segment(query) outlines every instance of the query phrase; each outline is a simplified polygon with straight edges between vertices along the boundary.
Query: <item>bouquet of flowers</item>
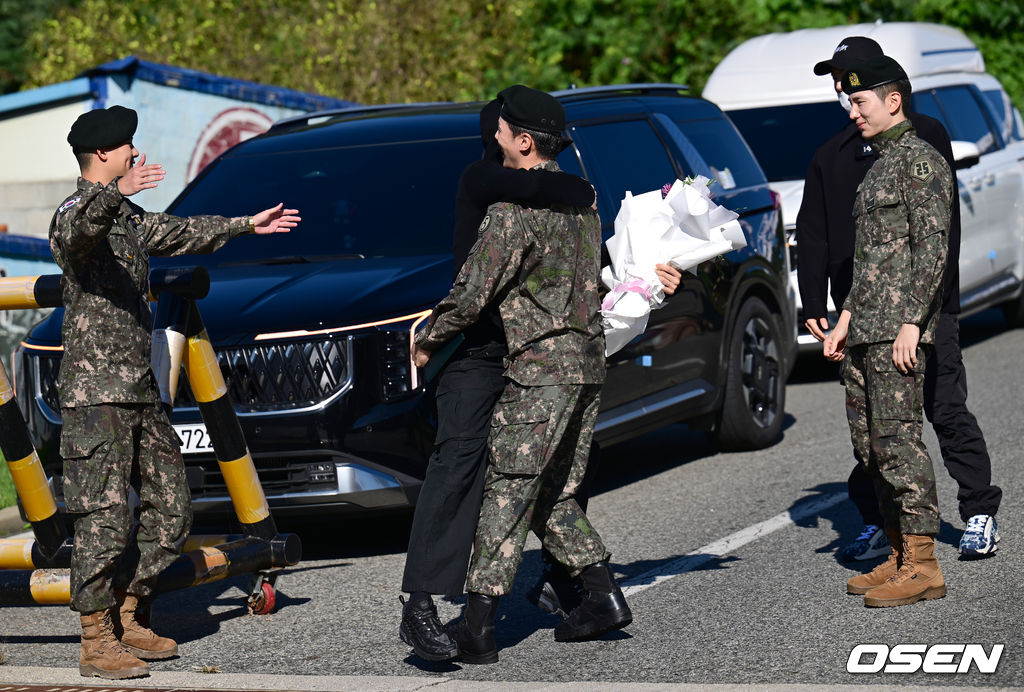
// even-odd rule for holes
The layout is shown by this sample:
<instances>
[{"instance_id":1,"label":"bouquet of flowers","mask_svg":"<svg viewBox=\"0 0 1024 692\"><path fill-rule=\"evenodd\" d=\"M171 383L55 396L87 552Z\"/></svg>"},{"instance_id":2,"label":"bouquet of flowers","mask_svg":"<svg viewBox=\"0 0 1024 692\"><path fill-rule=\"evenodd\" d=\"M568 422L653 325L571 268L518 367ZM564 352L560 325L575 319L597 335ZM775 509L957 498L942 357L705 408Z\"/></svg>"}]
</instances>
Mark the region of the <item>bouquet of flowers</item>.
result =
<instances>
[{"instance_id":1,"label":"bouquet of flowers","mask_svg":"<svg viewBox=\"0 0 1024 692\"><path fill-rule=\"evenodd\" d=\"M602 271L602 280L610 290L601 305L606 341L606 355L611 355L645 330L651 310L662 307L665 297L663 289L655 273L655 264L667 262L681 271L693 271L701 262L745 246L746 240L735 213L712 202L706 176L677 181L660 189L634 196L628 191L614 222L615 232L606 244L612 263Z\"/></svg>"}]
</instances>

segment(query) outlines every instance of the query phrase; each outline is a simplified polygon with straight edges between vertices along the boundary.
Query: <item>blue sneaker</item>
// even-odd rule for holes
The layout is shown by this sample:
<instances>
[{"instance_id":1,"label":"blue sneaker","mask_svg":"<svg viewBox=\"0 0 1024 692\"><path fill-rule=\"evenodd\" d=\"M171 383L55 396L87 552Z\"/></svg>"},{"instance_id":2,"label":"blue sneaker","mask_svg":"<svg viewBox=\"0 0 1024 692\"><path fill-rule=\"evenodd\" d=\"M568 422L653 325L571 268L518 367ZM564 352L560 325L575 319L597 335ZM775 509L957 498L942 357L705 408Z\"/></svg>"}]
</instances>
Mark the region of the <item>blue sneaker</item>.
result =
<instances>
[{"instance_id":1,"label":"blue sneaker","mask_svg":"<svg viewBox=\"0 0 1024 692\"><path fill-rule=\"evenodd\" d=\"M962 556L970 558L987 556L995 553L998 548L999 538L996 519L990 515L979 514L970 517L960 543L960 552Z\"/></svg>"},{"instance_id":2,"label":"blue sneaker","mask_svg":"<svg viewBox=\"0 0 1024 692\"><path fill-rule=\"evenodd\" d=\"M858 538L838 551L837 556L839 560L845 562L869 560L881 556L888 555L890 551L890 545L888 537L883 529L877 525L865 524Z\"/></svg>"}]
</instances>

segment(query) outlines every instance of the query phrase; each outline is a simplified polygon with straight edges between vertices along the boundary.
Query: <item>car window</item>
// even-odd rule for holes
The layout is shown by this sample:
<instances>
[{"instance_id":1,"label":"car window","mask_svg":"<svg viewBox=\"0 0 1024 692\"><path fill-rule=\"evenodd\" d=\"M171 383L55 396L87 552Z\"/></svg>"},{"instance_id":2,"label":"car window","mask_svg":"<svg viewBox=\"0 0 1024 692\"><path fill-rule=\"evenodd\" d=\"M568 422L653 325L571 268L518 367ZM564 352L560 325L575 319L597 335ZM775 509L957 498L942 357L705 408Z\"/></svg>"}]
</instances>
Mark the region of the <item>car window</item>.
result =
<instances>
[{"instance_id":1,"label":"car window","mask_svg":"<svg viewBox=\"0 0 1024 692\"><path fill-rule=\"evenodd\" d=\"M967 85L938 88L934 92L949 125L948 129L951 139L975 143L983 155L1001 147L1001 143L996 137L989 124L981 105Z\"/></svg>"},{"instance_id":2,"label":"car window","mask_svg":"<svg viewBox=\"0 0 1024 692\"><path fill-rule=\"evenodd\" d=\"M932 91L930 90L919 92L913 92L911 102L911 111L929 116L939 121L946 130L947 133L951 133L950 127Z\"/></svg>"},{"instance_id":3,"label":"car window","mask_svg":"<svg viewBox=\"0 0 1024 692\"><path fill-rule=\"evenodd\" d=\"M1001 89L992 89L981 92L993 116L1002 139L1007 142L1021 140L1021 134L1018 128L1012 105L1006 93Z\"/></svg>"},{"instance_id":4,"label":"car window","mask_svg":"<svg viewBox=\"0 0 1024 692\"><path fill-rule=\"evenodd\" d=\"M247 156L241 155L221 159L190 189L171 211L176 215L215 214L227 216L248 215L278 202L299 210L303 222L294 232L264 237L247 236L236 239L210 257L213 264L257 258L344 255L379 257L450 253L454 220L454 202L461 170L480 155L480 137L340 147L309 151L291 151Z\"/></svg>"},{"instance_id":5,"label":"car window","mask_svg":"<svg viewBox=\"0 0 1024 692\"><path fill-rule=\"evenodd\" d=\"M676 179L676 173L671 159L663 143L647 119L596 124L578 127L574 132L588 171L599 192L599 207L603 224L607 225L613 222L626 191L638 194L658 189Z\"/></svg>"},{"instance_id":6,"label":"car window","mask_svg":"<svg viewBox=\"0 0 1024 692\"><path fill-rule=\"evenodd\" d=\"M815 152L823 143L842 129L851 121L836 99L828 102L736 110L727 113L751 149L769 181L798 180L803 179Z\"/></svg>"},{"instance_id":7,"label":"car window","mask_svg":"<svg viewBox=\"0 0 1024 692\"><path fill-rule=\"evenodd\" d=\"M585 177L574 145L570 145L560 153L556 160L559 168L564 171L580 177Z\"/></svg>"},{"instance_id":8,"label":"car window","mask_svg":"<svg viewBox=\"0 0 1024 692\"><path fill-rule=\"evenodd\" d=\"M693 144L710 167L715 179L719 181L723 189L753 186L764 182L764 176L752 153L730 122L723 118L686 121L676 121L678 125Z\"/></svg>"}]
</instances>

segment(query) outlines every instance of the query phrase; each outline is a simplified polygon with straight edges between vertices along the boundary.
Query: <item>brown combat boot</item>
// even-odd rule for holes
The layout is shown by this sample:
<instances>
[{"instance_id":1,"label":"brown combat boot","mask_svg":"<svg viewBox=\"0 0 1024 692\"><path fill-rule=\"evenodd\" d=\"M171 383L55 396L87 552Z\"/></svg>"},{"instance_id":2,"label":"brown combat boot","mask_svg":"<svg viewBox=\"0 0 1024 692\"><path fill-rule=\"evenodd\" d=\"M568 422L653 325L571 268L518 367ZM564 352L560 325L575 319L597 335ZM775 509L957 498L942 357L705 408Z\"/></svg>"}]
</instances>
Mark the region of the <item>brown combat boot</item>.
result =
<instances>
[{"instance_id":1,"label":"brown combat boot","mask_svg":"<svg viewBox=\"0 0 1024 692\"><path fill-rule=\"evenodd\" d=\"M896 573L901 563L900 561L902 549L902 535L897 531L886 530L886 534L890 543L890 554L886 560L874 568L871 572L855 576L849 579L847 583L847 594L863 595L869 590L883 584Z\"/></svg>"},{"instance_id":2,"label":"brown combat boot","mask_svg":"<svg viewBox=\"0 0 1024 692\"><path fill-rule=\"evenodd\" d=\"M903 538L903 553L899 570L883 584L865 593L865 605L869 607L890 607L911 604L921 600L929 600L945 597L946 588L941 569L934 555L934 540L932 536L905 534Z\"/></svg>"},{"instance_id":3,"label":"brown combat boot","mask_svg":"<svg viewBox=\"0 0 1024 692\"><path fill-rule=\"evenodd\" d=\"M80 616L82 629L81 649L79 670L81 675L88 677L94 676L114 680L149 676L149 668L145 662L137 658L124 648L114 635L112 618L110 609Z\"/></svg>"},{"instance_id":4,"label":"brown combat boot","mask_svg":"<svg viewBox=\"0 0 1024 692\"><path fill-rule=\"evenodd\" d=\"M118 593L119 611L119 619L114 624L114 631L123 646L136 657L146 660L160 660L176 656L178 652L176 642L169 638L159 636L146 626L140 623L136 616L136 610L140 608L139 600L135 595Z\"/></svg>"}]
</instances>

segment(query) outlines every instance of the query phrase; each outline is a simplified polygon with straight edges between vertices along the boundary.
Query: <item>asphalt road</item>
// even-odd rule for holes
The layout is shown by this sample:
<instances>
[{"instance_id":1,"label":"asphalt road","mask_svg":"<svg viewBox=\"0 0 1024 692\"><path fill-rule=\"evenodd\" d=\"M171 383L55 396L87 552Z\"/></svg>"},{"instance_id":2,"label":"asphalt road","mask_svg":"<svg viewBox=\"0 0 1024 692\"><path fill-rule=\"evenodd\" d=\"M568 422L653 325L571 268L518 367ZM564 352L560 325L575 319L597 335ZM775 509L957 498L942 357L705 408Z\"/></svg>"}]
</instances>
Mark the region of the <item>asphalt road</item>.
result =
<instances>
[{"instance_id":1,"label":"asphalt road","mask_svg":"<svg viewBox=\"0 0 1024 692\"><path fill-rule=\"evenodd\" d=\"M956 509L956 487L939 462L934 435L927 429L926 441L936 460L943 523L937 550L950 592L946 598L899 608L866 609L859 597L844 595L845 582L856 570L835 560L835 549L854 538L860 526L851 503L842 496L852 460L841 391L830 369L813 360L801 359L789 388L784 438L770 449L754 453L716 454L702 436L679 424L604 451L599 492L591 502L591 516L613 553L612 562L628 588L635 620L629 628L593 642L560 645L552 640L556 619L530 606L522 596L539 574L539 544L531 537L513 595L502 599L497 634L501 660L497 665L428 664L415 657L397 637L399 587L408 532L408 517L302 525L305 561L280 577L277 613L251 618L244 609L244 578L215 583L162 597L154 610L160 631L180 641L181 657L152 666L161 671L215 670L226 673L398 676L471 681L680 683L1024 686L1024 549L1022 543L1024 475L1020 441L1024 330L1004 331L1000 314L992 310L964 321L962 333L970 384L970 404L987 437L996 481L1005 491L1000 514L1001 550L993 559L959 562L955 551L963 526ZM849 674L845 668L852 648L861 643L912 644L1005 644L995 674ZM0 645L4 666L74 667L78 657L78 620L64 607L0 608ZM460 607L442 602L442 618L455 618Z\"/></svg>"}]
</instances>

